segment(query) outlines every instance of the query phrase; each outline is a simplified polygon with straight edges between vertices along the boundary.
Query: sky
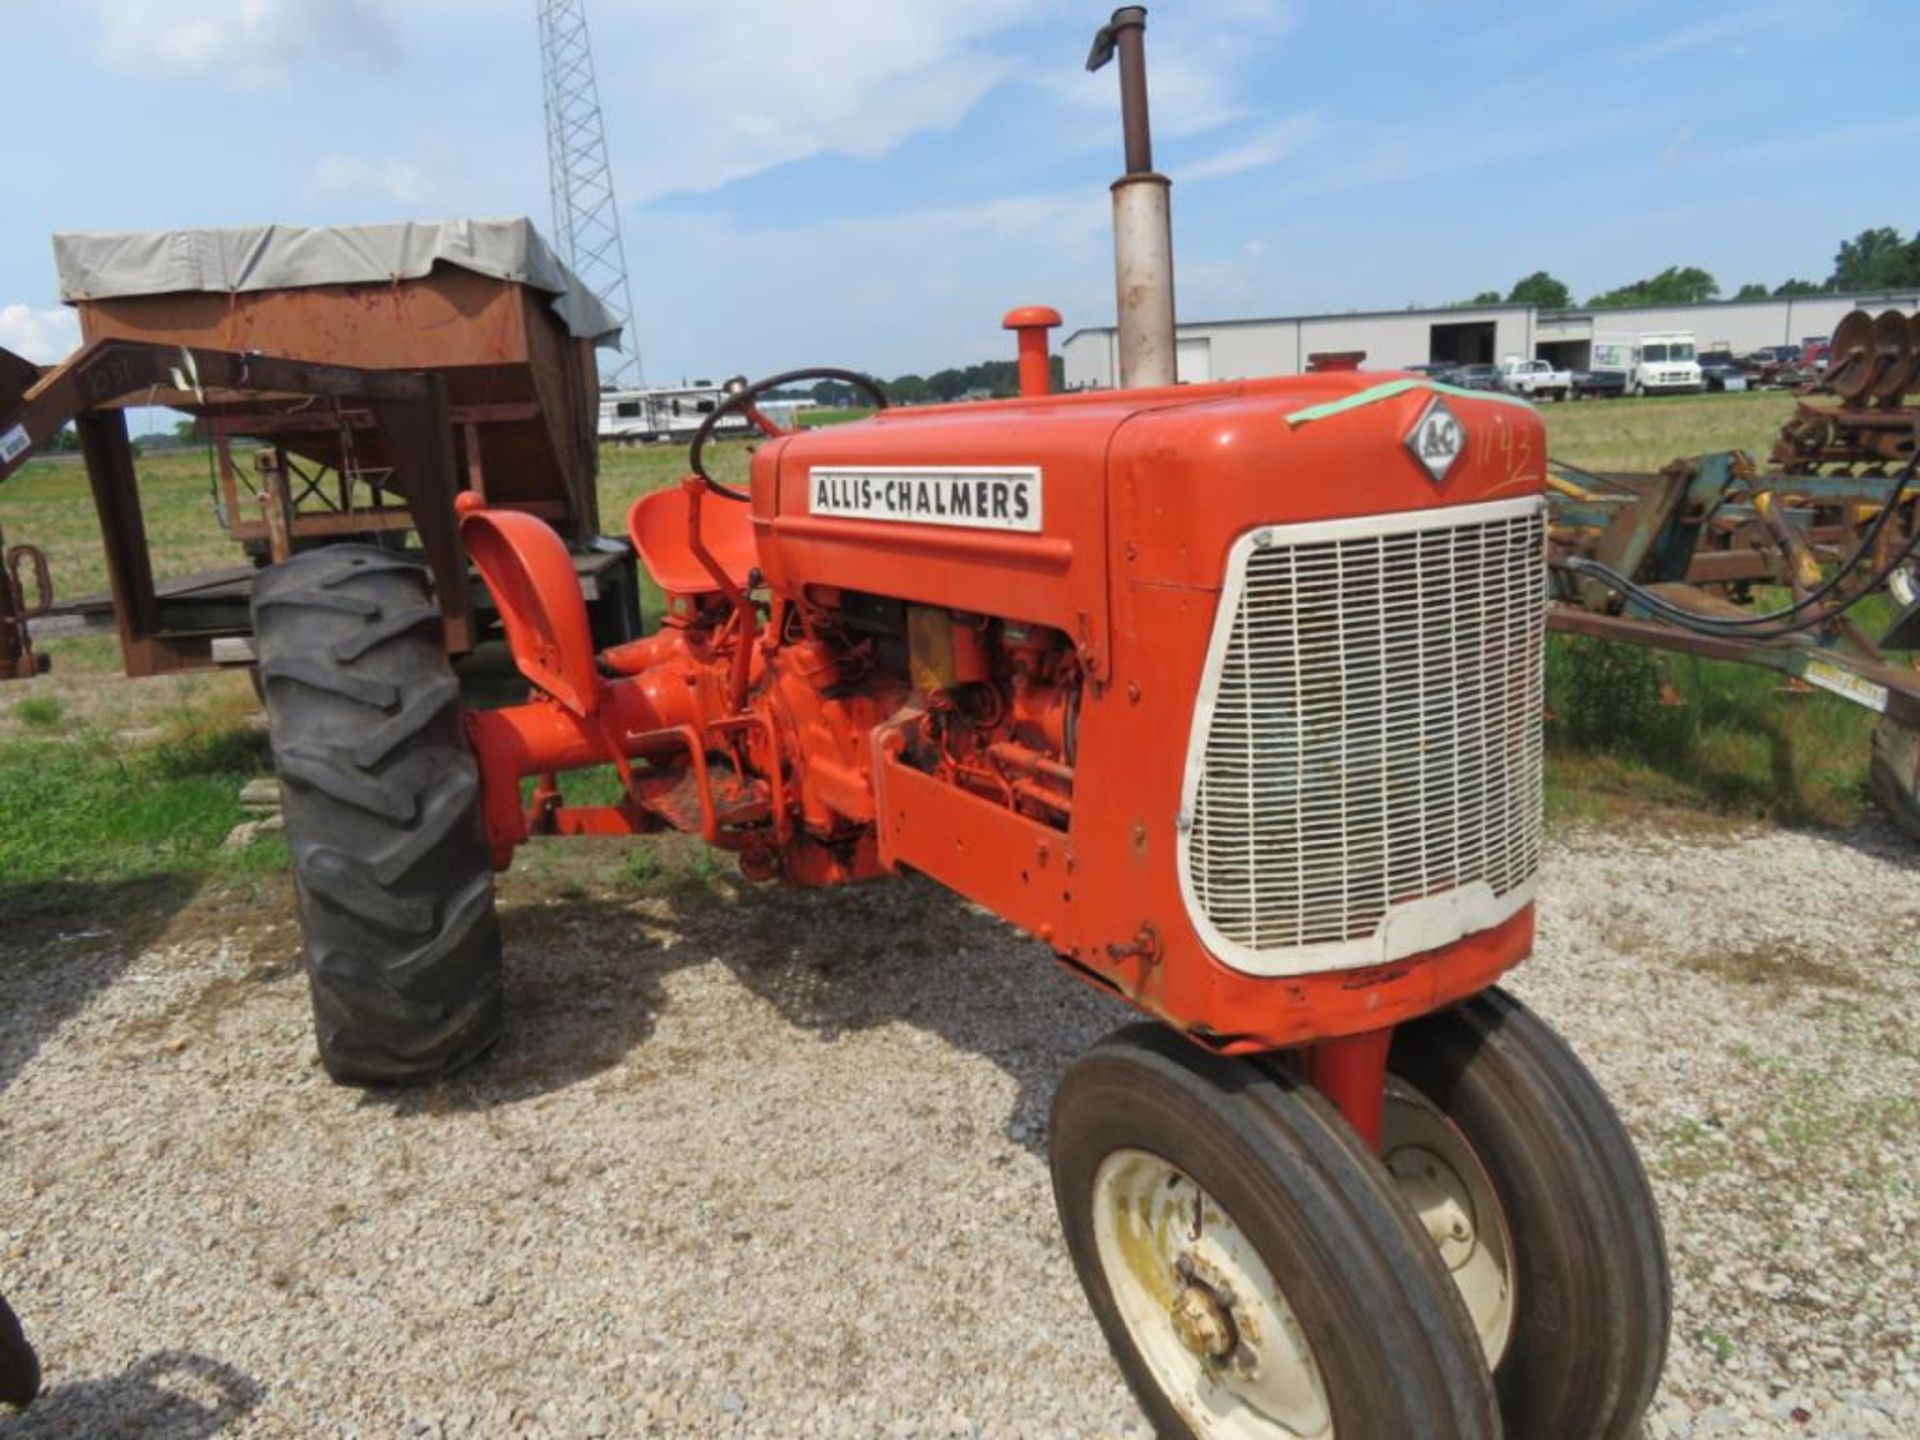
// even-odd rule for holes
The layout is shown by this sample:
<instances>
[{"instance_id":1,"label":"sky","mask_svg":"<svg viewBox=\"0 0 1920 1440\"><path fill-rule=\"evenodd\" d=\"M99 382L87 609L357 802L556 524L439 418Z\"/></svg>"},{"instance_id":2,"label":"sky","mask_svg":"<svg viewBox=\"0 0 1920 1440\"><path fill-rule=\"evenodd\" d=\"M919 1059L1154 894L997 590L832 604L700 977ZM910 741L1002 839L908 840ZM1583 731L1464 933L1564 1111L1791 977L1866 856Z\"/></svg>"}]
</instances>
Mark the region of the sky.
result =
<instances>
[{"instance_id":1,"label":"sky","mask_svg":"<svg viewBox=\"0 0 1920 1440\"><path fill-rule=\"evenodd\" d=\"M1157 167L1173 177L1179 313L1195 320L1449 303L1545 267L1584 297L1679 263L1705 266L1724 286L1827 276L1839 240L1870 226L1920 224L1900 180L1920 138L1920 109L1859 76L1906 73L1920 38L1916 0L1584 0L1166 0L1152 6L1148 41ZM655 383L827 363L893 376L1011 355L998 318L1014 304L1054 304L1073 328L1112 323L1108 185L1121 168L1115 69L1085 73L1086 48L1110 9L1094 0L587 0L647 379ZM549 228L535 0L4 0L10 133L0 221L0 345L48 361L76 343L77 326L58 300L50 233L264 223L316 224L522 213Z\"/></svg>"}]
</instances>

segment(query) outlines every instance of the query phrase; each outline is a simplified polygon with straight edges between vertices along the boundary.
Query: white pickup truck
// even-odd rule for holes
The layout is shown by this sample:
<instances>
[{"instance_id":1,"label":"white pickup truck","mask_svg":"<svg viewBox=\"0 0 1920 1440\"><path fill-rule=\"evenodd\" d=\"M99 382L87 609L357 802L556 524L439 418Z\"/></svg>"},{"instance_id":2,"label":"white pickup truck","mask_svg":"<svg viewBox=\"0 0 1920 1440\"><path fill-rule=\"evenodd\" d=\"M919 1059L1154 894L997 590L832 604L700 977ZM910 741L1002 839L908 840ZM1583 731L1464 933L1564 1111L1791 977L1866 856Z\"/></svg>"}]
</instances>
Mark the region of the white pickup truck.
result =
<instances>
[{"instance_id":1,"label":"white pickup truck","mask_svg":"<svg viewBox=\"0 0 1920 1440\"><path fill-rule=\"evenodd\" d=\"M1574 385L1571 371L1555 368L1547 361L1539 359L1525 360L1515 357L1509 357L1501 362L1498 373L1501 386L1509 392L1524 395L1535 400L1566 400L1571 394Z\"/></svg>"}]
</instances>

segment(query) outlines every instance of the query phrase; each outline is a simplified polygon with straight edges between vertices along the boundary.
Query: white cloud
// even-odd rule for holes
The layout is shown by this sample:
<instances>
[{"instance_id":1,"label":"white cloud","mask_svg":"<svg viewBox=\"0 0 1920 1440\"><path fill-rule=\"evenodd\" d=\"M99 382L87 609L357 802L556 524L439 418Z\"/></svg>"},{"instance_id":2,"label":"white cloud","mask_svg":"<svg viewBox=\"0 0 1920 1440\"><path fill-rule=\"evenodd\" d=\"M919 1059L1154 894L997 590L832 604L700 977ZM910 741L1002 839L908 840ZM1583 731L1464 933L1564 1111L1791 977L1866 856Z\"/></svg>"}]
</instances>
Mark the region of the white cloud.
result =
<instances>
[{"instance_id":1,"label":"white cloud","mask_svg":"<svg viewBox=\"0 0 1920 1440\"><path fill-rule=\"evenodd\" d=\"M1176 138L1200 134L1248 117L1260 107L1248 100L1247 59L1286 35L1299 22L1296 6L1289 0L1211 0L1202 14L1198 8L1164 25L1149 22L1148 69L1153 131L1156 137ZM1110 67L1096 76L1051 70L1035 81L1040 87L1083 110L1118 118L1117 81Z\"/></svg>"},{"instance_id":2,"label":"white cloud","mask_svg":"<svg viewBox=\"0 0 1920 1440\"><path fill-rule=\"evenodd\" d=\"M651 379L728 373L748 367L766 371L807 363L849 364L889 375L971 355L1010 356L1012 340L999 329L1000 316L1015 305L1055 304L1078 325L1112 309L1110 198L1101 185L1054 195L1012 195L975 203L769 229L736 226L721 216L680 212L655 216L635 236L642 346ZM648 288L643 277L655 271L672 274L675 283ZM715 292L725 291L731 304L715 307Z\"/></svg>"},{"instance_id":3,"label":"white cloud","mask_svg":"<svg viewBox=\"0 0 1920 1440\"><path fill-rule=\"evenodd\" d=\"M1015 59L994 49L993 36L1030 18L1033 6L1020 0L979 0L957 7L884 0L836 0L827 24L817 9L784 0L737 0L705 10L691 23L684 5L663 0L632 0L625 10L595 15L601 99L631 118L624 123L640 134L614 137L628 156L623 199L643 200L671 191L708 191L780 164L830 152L859 156L881 156L915 134L951 128L1017 67Z\"/></svg>"},{"instance_id":4,"label":"white cloud","mask_svg":"<svg viewBox=\"0 0 1920 1440\"><path fill-rule=\"evenodd\" d=\"M1031 26L1084 20L1088 39L1099 14L1067 0L974 0L959 6L884 0L835 0L827 24L818 8L795 0L731 0L689 23L679 0L629 0L601 5L593 17L601 96L614 127L613 148L622 158L621 197L631 204L676 191L706 192L782 164L830 153L867 158L887 154L915 135L951 130L992 90L1018 77L1088 113L1117 117L1112 71L1091 77L1054 57L1043 66L1032 60ZM1292 28L1297 0L1212 0L1205 11L1155 29L1148 46L1155 129L1167 138L1199 133L1251 114L1246 64L1251 48Z\"/></svg>"},{"instance_id":5,"label":"white cloud","mask_svg":"<svg viewBox=\"0 0 1920 1440\"><path fill-rule=\"evenodd\" d=\"M379 0L96 0L103 25L102 49L109 64L130 71L154 70L207 76L231 89L264 89L286 84L298 65L317 60L355 63L381 69L399 59L399 37Z\"/></svg>"},{"instance_id":6,"label":"white cloud","mask_svg":"<svg viewBox=\"0 0 1920 1440\"><path fill-rule=\"evenodd\" d=\"M1653 61L1731 42L1737 42L1758 26L1770 23L1766 17L1756 15L1745 5L1737 13L1689 21L1639 43L1630 50L1627 59L1639 62Z\"/></svg>"},{"instance_id":7,"label":"white cloud","mask_svg":"<svg viewBox=\"0 0 1920 1440\"><path fill-rule=\"evenodd\" d=\"M63 306L38 309L22 304L0 305L0 347L37 363L51 363L62 358L79 345L79 326L74 312Z\"/></svg>"},{"instance_id":8,"label":"white cloud","mask_svg":"<svg viewBox=\"0 0 1920 1440\"><path fill-rule=\"evenodd\" d=\"M1286 118L1268 127L1241 143L1179 167L1179 178L1189 181L1227 177L1270 166L1298 152L1320 134L1324 127L1318 113L1306 113Z\"/></svg>"},{"instance_id":9,"label":"white cloud","mask_svg":"<svg viewBox=\"0 0 1920 1440\"><path fill-rule=\"evenodd\" d=\"M398 204L417 205L427 198L433 188L414 167L395 159L375 160L356 155L333 153L322 158L309 174L306 185L307 198L315 199L346 194L369 193L381 195Z\"/></svg>"}]
</instances>

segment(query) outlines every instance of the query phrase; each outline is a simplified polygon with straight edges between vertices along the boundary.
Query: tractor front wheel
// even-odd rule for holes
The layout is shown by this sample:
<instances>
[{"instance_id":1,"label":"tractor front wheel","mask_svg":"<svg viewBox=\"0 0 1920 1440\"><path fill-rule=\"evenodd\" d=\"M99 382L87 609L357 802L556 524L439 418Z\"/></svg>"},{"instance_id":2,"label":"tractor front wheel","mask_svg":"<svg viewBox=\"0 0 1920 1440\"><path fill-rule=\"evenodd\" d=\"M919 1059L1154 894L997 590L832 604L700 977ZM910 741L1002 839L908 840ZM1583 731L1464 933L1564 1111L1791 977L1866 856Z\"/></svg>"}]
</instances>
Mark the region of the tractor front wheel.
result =
<instances>
[{"instance_id":1,"label":"tractor front wheel","mask_svg":"<svg viewBox=\"0 0 1920 1440\"><path fill-rule=\"evenodd\" d=\"M1490 1376L1460 1297L1384 1171L1322 1096L1295 1078L1206 1054L1160 1027L1136 1025L1105 1040L1070 1068L1055 1099L1050 1126L1051 1167L1058 1209L1076 1271L1120 1368L1160 1436L1255 1440L1383 1436L1473 1440L1500 1434Z\"/></svg>"},{"instance_id":2,"label":"tractor front wheel","mask_svg":"<svg viewBox=\"0 0 1920 1440\"><path fill-rule=\"evenodd\" d=\"M253 600L259 664L293 865L320 1056L336 1081L364 1084L416 1083L436 1078L474 1059L497 1039L502 1017L502 959L490 864L480 816L478 767L466 742L458 695L424 565L385 549L344 543L310 551L260 573Z\"/></svg>"},{"instance_id":3,"label":"tractor front wheel","mask_svg":"<svg viewBox=\"0 0 1920 1440\"><path fill-rule=\"evenodd\" d=\"M1670 1286L1657 1207L1629 1136L1599 1086L1560 1036L1511 996L1492 989L1467 1003L1398 1028L1393 1041L1383 1122L1382 1156L1467 1303L1494 1375L1507 1435L1577 1440L1615 1440L1636 1434L1663 1368L1669 1326Z\"/></svg>"}]
</instances>

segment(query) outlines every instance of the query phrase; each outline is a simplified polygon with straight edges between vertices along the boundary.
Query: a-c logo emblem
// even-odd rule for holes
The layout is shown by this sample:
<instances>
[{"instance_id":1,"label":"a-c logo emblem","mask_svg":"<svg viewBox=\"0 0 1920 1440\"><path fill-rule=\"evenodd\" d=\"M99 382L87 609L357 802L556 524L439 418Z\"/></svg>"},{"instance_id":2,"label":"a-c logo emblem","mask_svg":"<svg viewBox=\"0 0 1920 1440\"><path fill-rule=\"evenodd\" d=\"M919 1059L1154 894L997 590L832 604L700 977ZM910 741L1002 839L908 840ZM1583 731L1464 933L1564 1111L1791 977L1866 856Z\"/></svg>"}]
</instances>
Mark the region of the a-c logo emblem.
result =
<instances>
[{"instance_id":1,"label":"a-c logo emblem","mask_svg":"<svg viewBox=\"0 0 1920 1440\"><path fill-rule=\"evenodd\" d=\"M1435 484L1441 483L1466 450L1467 438L1463 424L1447 405L1443 397L1435 395L1405 440L1407 448L1428 472Z\"/></svg>"}]
</instances>

